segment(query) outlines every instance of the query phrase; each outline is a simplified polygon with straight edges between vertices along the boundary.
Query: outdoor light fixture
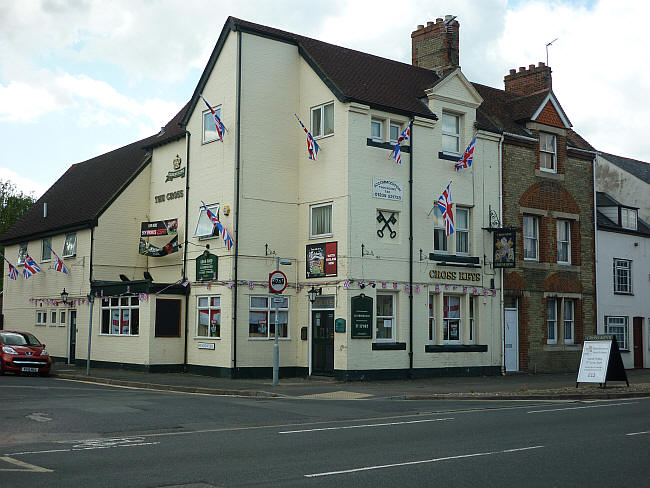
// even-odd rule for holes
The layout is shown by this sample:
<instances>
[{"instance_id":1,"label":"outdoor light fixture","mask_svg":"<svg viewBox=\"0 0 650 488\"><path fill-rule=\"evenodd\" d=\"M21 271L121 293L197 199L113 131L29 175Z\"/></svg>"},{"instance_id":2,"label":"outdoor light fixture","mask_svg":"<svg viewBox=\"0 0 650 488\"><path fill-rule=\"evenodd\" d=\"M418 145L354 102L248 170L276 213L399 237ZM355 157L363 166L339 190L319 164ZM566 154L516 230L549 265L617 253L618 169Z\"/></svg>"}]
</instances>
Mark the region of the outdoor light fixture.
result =
<instances>
[{"instance_id":1,"label":"outdoor light fixture","mask_svg":"<svg viewBox=\"0 0 650 488\"><path fill-rule=\"evenodd\" d=\"M309 301L313 304L316 299L316 297L322 295L322 288L317 289L312 285L311 289L307 292L309 297Z\"/></svg>"},{"instance_id":2,"label":"outdoor light fixture","mask_svg":"<svg viewBox=\"0 0 650 488\"><path fill-rule=\"evenodd\" d=\"M61 299L64 304L68 304L68 300L69 294L66 290L65 287L61 293L60 292Z\"/></svg>"}]
</instances>

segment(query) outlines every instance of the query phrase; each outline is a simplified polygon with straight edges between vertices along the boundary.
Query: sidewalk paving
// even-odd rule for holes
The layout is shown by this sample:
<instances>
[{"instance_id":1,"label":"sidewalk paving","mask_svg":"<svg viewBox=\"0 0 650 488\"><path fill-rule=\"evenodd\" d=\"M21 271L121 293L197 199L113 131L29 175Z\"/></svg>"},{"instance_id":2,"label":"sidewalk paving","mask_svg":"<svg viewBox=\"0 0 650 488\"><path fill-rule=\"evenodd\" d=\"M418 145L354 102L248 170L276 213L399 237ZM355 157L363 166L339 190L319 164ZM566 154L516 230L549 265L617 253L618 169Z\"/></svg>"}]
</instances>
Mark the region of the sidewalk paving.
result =
<instances>
[{"instance_id":1,"label":"sidewalk paving","mask_svg":"<svg viewBox=\"0 0 650 488\"><path fill-rule=\"evenodd\" d=\"M626 370L630 387L623 382L609 382L604 389L596 384L581 383L576 389L576 373L548 374L513 374L478 377L443 377L422 379L362 382L339 382L327 377L293 378L281 378L278 387L274 388L271 379L232 379L181 373L152 373L119 369L91 368L90 376L86 376L86 367L57 363L52 374L61 379L73 380L149 389L205 394L271 398L275 397L307 399L400 399L404 400L467 399L481 400L492 399L527 400L554 399L567 400L621 398L650 396L650 369Z\"/></svg>"}]
</instances>

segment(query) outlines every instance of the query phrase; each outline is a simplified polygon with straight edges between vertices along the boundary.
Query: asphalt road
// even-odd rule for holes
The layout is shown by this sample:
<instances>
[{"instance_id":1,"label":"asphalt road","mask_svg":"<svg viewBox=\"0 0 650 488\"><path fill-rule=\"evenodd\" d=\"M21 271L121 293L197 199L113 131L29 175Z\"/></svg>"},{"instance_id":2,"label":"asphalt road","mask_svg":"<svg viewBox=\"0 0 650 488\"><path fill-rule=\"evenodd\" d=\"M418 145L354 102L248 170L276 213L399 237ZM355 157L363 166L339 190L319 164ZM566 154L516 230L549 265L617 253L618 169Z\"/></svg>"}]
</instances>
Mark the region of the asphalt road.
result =
<instances>
[{"instance_id":1,"label":"asphalt road","mask_svg":"<svg viewBox=\"0 0 650 488\"><path fill-rule=\"evenodd\" d=\"M650 477L650 398L591 402L437 401L262 399L211 396L118 388L49 378L4 376L0 378L0 484L3 488L33 486L64 487L275 486L399 487L446 486L491 487L648 486Z\"/></svg>"}]
</instances>

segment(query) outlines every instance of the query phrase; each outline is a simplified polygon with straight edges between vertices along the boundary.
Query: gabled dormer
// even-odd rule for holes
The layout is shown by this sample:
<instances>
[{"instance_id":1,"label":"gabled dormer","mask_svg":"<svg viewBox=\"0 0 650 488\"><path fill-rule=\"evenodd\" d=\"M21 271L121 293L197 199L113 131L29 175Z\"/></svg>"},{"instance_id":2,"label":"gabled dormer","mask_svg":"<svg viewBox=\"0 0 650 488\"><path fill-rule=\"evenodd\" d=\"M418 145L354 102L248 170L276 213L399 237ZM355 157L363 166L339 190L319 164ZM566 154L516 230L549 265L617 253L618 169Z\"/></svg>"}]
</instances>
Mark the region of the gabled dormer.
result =
<instances>
[{"instance_id":1,"label":"gabled dormer","mask_svg":"<svg viewBox=\"0 0 650 488\"><path fill-rule=\"evenodd\" d=\"M597 192L597 206L598 212L606 217L614 224L622 229L636 231L639 229L638 220L638 208L625 205L622 204L606 193L602 192Z\"/></svg>"}]
</instances>

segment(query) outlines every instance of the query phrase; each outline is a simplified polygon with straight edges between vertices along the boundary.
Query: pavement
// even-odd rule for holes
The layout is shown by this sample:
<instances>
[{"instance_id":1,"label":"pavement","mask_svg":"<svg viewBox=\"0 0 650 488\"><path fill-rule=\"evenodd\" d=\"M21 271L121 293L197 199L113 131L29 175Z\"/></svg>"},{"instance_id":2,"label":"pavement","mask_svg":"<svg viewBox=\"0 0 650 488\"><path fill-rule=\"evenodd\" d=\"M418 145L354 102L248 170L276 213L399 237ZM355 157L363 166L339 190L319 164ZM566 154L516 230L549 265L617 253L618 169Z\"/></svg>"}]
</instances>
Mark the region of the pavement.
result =
<instances>
[{"instance_id":1,"label":"pavement","mask_svg":"<svg viewBox=\"0 0 650 488\"><path fill-rule=\"evenodd\" d=\"M644 397L650 397L650 369L626 370L629 386L624 382L616 381L608 382L603 389L597 384L582 383L576 388L577 373L539 374L518 373L494 376L468 377L444 377L408 380L401 380L357 382L340 382L328 377L290 378L280 378L278 386L273 388L272 379L233 379L182 373L153 373L120 369L91 368L90 375L86 375L86 367L56 363L52 374L59 379L155 390L230 396L333 400L368 399L423 400L443 399L492 400L575 400Z\"/></svg>"}]
</instances>

